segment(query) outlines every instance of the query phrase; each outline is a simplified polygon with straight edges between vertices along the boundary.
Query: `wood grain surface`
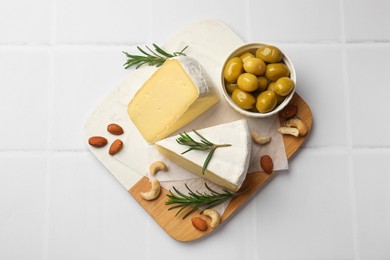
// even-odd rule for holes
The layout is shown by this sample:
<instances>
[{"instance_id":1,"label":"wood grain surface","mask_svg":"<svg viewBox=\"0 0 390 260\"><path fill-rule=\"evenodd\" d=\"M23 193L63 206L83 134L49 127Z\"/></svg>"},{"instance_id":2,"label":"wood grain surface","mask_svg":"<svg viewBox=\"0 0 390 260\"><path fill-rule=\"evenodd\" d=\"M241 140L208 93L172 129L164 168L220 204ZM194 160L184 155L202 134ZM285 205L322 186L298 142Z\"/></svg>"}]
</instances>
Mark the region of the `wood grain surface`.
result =
<instances>
[{"instance_id":1,"label":"wood grain surface","mask_svg":"<svg viewBox=\"0 0 390 260\"><path fill-rule=\"evenodd\" d=\"M214 232L218 232L218 228L214 229L209 228L204 232L196 230L192 225L191 218L195 216L203 218L210 224L210 220L208 217L202 216L200 211L195 212L183 220L180 216L175 216L176 211L168 211L165 202L167 199L168 190L162 189L160 196L155 201L146 201L140 196L140 192L144 192L150 190L150 184L148 178L144 177L128 191L137 201L151 216L172 238L178 241L186 242L195 240L210 234ZM226 224L227 220L238 212L239 208L245 205L276 173L268 174L262 172L248 173L246 178L242 186L241 190L246 189L245 193L232 199L222 217L221 221L221 225ZM298 117L305 122L308 128L308 134L304 137L296 137L284 135L283 138L286 154L289 159L294 155L310 133L312 126L312 113L307 103L296 93L290 103L298 105ZM284 127L284 119L279 115L280 125Z\"/></svg>"}]
</instances>

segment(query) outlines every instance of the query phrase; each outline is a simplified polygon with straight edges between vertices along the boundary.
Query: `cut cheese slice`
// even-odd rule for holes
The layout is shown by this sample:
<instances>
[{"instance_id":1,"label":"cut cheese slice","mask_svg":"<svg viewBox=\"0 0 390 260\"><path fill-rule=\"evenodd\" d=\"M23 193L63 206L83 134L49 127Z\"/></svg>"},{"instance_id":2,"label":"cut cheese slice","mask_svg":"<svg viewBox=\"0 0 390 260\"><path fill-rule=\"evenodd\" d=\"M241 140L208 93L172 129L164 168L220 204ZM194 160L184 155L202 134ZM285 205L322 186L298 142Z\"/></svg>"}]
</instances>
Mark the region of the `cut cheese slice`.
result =
<instances>
[{"instance_id":1,"label":"cut cheese slice","mask_svg":"<svg viewBox=\"0 0 390 260\"><path fill-rule=\"evenodd\" d=\"M242 119L234 122L219 125L196 131L213 144L231 144L231 146L225 147L221 147L216 149L213 156L208 165L204 175L202 173L203 165L209 151L198 151L194 150L181 154L188 149L188 147L177 143L176 139L180 136L175 136L156 142L156 146L159 152L166 157L180 166L193 173L214 183L233 191L237 191L241 186L246 176L250 160L251 146L251 138L249 132L249 127L246 120ZM196 141L201 139L194 133L187 133Z\"/></svg>"},{"instance_id":2,"label":"cut cheese slice","mask_svg":"<svg viewBox=\"0 0 390 260\"><path fill-rule=\"evenodd\" d=\"M193 120L219 101L216 91L207 85L204 75L202 73L200 64L193 59L188 57L178 57L180 58L169 59L148 79L130 102L128 108L128 113L131 119L142 135L148 143L153 143L164 138Z\"/></svg>"}]
</instances>

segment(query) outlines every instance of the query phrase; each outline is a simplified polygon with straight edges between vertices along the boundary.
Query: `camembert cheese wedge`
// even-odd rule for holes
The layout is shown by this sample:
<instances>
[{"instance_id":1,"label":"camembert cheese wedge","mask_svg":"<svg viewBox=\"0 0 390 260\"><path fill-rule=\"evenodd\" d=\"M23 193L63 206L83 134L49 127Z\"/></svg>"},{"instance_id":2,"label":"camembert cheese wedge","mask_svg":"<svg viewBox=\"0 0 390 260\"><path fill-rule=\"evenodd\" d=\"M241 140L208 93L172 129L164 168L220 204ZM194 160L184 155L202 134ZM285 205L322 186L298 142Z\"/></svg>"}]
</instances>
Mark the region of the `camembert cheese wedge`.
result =
<instances>
[{"instance_id":1,"label":"camembert cheese wedge","mask_svg":"<svg viewBox=\"0 0 390 260\"><path fill-rule=\"evenodd\" d=\"M249 127L245 119L219 125L196 131L213 144L231 144L231 146L217 148L214 153L203 176L202 171L203 165L208 154L208 151L198 151L194 150L181 154L189 148L180 144L175 140L180 136L173 136L160 141L156 142L156 146L159 152L166 157L180 166L193 173L214 183L233 191L237 191L241 186L246 176L250 160L251 146L251 140ZM201 139L194 133L190 131L189 135L196 141Z\"/></svg>"},{"instance_id":2,"label":"camembert cheese wedge","mask_svg":"<svg viewBox=\"0 0 390 260\"><path fill-rule=\"evenodd\" d=\"M131 119L142 135L148 143L153 143L164 138L190 122L203 113L219 101L218 93L206 84L206 80L202 72L200 64L190 57L182 57L169 59L148 79L130 102L128 108L128 113Z\"/></svg>"}]
</instances>

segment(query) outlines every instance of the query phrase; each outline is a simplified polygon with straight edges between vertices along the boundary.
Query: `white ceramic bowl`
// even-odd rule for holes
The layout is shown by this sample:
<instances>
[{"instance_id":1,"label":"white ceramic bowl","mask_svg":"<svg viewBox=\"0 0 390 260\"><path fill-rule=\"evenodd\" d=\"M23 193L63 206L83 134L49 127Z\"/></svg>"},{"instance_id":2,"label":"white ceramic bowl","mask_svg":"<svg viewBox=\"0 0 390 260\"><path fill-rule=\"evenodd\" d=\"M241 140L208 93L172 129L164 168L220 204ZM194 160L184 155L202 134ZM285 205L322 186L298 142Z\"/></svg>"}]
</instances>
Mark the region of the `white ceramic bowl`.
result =
<instances>
[{"instance_id":1,"label":"white ceramic bowl","mask_svg":"<svg viewBox=\"0 0 390 260\"><path fill-rule=\"evenodd\" d=\"M225 82L223 74L225 66L229 60L235 57L239 56L248 51L254 54L256 50L260 47L268 45L276 46L275 45L266 43L247 43L237 48L229 54L224 63L221 70L221 81L222 91L225 98L231 107L235 110L241 114L249 117L258 118L263 118L271 116L276 114L280 111L289 103L293 96L295 92L296 86L296 75L294 67L291 61L285 53L281 50L283 54L283 61L290 71L290 77L294 82L294 87L290 94L285 98L283 102L276 107L271 111L266 113L254 112L248 111L241 108L233 102L230 96L225 87Z\"/></svg>"}]
</instances>

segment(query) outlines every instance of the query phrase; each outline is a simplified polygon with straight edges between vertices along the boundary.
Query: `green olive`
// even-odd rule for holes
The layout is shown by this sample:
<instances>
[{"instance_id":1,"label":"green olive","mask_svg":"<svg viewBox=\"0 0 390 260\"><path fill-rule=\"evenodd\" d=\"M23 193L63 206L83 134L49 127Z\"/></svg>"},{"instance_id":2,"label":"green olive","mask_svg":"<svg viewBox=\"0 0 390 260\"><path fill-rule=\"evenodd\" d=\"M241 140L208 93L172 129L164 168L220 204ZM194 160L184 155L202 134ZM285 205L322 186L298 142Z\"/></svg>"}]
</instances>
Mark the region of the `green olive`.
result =
<instances>
[{"instance_id":1,"label":"green olive","mask_svg":"<svg viewBox=\"0 0 390 260\"><path fill-rule=\"evenodd\" d=\"M281 61L283 56L282 52L276 47L274 46L264 46L257 49L256 53L256 57L261 59L265 62L270 63L276 63Z\"/></svg>"},{"instance_id":2,"label":"green olive","mask_svg":"<svg viewBox=\"0 0 390 260\"><path fill-rule=\"evenodd\" d=\"M280 96L287 96L293 90L294 86L295 85L293 80L292 80L288 77L280 77L275 83L274 87L273 87L276 94Z\"/></svg>"},{"instance_id":3,"label":"green olive","mask_svg":"<svg viewBox=\"0 0 390 260\"><path fill-rule=\"evenodd\" d=\"M268 112L274 109L277 103L277 100L276 95L273 91L267 90L263 92L259 94L259 95L257 98L256 107L259 112L263 113Z\"/></svg>"},{"instance_id":4,"label":"green olive","mask_svg":"<svg viewBox=\"0 0 390 260\"><path fill-rule=\"evenodd\" d=\"M277 102L277 107L279 105L284 101L285 97L284 96L280 96L276 94Z\"/></svg>"},{"instance_id":5,"label":"green olive","mask_svg":"<svg viewBox=\"0 0 390 260\"><path fill-rule=\"evenodd\" d=\"M241 108L246 110L251 109L252 109L255 103L256 103L256 99L251 94L241 90L242 89L236 89L232 94L232 98L233 102L239 106Z\"/></svg>"},{"instance_id":6,"label":"green olive","mask_svg":"<svg viewBox=\"0 0 390 260\"><path fill-rule=\"evenodd\" d=\"M249 58L254 58L255 56L255 55L249 52L245 52L244 54L240 55L240 57L245 64L245 61Z\"/></svg>"},{"instance_id":7,"label":"green olive","mask_svg":"<svg viewBox=\"0 0 390 260\"><path fill-rule=\"evenodd\" d=\"M246 59L243 65L245 71L249 73L253 74L257 76L264 74L266 67L265 63L260 59L258 58L250 58Z\"/></svg>"},{"instance_id":8,"label":"green olive","mask_svg":"<svg viewBox=\"0 0 390 260\"><path fill-rule=\"evenodd\" d=\"M236 83L237 80L239 76L243 71L243 63L240 57L236 57L229 60L224 69L224 79L225 79L227 83Z\"/></svg>"},{"instance_id":9,"label":"green olive","mask_svg":"<svg viewBox=\"0 0 390 260\"><path fill-rule=\"evenodd\" d=\"M240 89L247 92L252 92L258 89L258 83L257 78L255 75L248 73L243 73L238 77L237 84Z\"/></svg>"},{"instance_id":10,"label":"green olive","mask_svg":"<svg viewBox=\"0 0 390 260\"><path fill-rule=\"evenodd\" d=\"M268 83L269 82L267 78L263 76L259 76L261 77L258 77L258 89L261 91L263 91L267 89Z\"/></svg>"},{"instance_id":11,"label":"green olive","mask_svg":"<svg viewBox=\"0 0 390 260\"><path fill-rule=\"evenodd\" d=\"M267 65L265 75L269 80L274 81L275 81L282 77L289 76L289 72L290 74L288 67L283 63L272 63L274 64L269 64Z\"/></svg>"},{"instance_id":12,"label":"green olive","mask_svg":"<svg viewBox=\"0 0 390 260\"><path fill-rule=\"evenodd\" d=\"M257 106L253 106L252 108L248 110L250 112L259 113L259 112L256 107Z\"/></svg>"},{"instance_id":13,"label":"green olive","mask_svg":"<svg viewBox=\"0 0 390 260\"><path fill-rule=\"evenodd\" d=\"M238 88L237 84L235 83L226 83L225 86L226 89L229 94L232 94L234 90Z\"/></svg>"},{"instance_id":14,"label":"green olive","mask_svg":"<svg viewBox=\"0 0 390 260\"><path fill-rule=\"evenodd\" d=\"M269 82L268 87L267 85L267 90L269 90L274 91L273 87L274 87L275 82Z\"/></svg>"},{"instance_id":15,"label":"green olive","mask_svg":"<svg viewBox=\"0 0 390 260\"><path fill-rule=\"evenodd\" d=\"M276 95L277 101L277 105L281 104L284 100L286 98L275 93ZM270 82L268 85L267 90L270 90L275 92L274 88L275 84L275 82Z\"/></svg>"}]
</instances>

